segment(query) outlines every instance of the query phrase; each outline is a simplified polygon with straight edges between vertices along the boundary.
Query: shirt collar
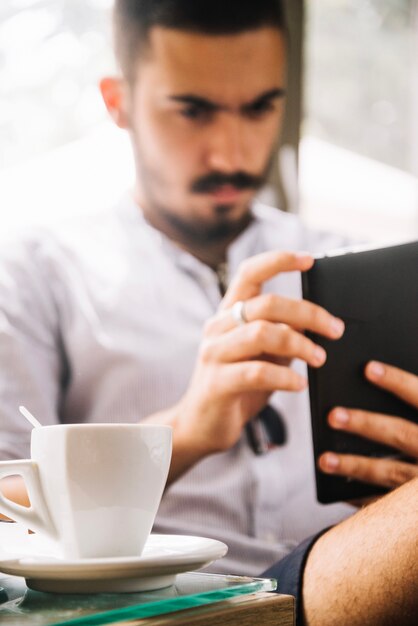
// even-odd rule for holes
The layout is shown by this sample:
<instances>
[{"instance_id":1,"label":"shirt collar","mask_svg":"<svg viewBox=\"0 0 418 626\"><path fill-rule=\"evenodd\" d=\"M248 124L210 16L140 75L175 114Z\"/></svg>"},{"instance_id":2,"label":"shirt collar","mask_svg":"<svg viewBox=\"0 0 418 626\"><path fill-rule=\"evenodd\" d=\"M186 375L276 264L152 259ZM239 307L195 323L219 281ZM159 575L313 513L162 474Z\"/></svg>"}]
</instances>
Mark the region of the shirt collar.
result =
<instances>
[{"instance_id":1,"label":"shirt collar","mask_svg":"<svg viewBox=\"0 0 418 626\"><path fill-rule=\"evenodd\" d=\"M171 259L173 263L183 270L206 277L212 276L217 280L216 273L210 268L191 254L180 247L163 233L150 224L145 218L140 206L136 202L131 191L123 196L118 206L119 210L130 223L130 227L141 231L141 242L144 238L149 240ZM229 245L227 256L228 272L230 276L234 274L240 263L245 259L257 253L260 240L260 219L253 207L251 208L253 219L246 229Z\"/></svg>"}]
</instances>

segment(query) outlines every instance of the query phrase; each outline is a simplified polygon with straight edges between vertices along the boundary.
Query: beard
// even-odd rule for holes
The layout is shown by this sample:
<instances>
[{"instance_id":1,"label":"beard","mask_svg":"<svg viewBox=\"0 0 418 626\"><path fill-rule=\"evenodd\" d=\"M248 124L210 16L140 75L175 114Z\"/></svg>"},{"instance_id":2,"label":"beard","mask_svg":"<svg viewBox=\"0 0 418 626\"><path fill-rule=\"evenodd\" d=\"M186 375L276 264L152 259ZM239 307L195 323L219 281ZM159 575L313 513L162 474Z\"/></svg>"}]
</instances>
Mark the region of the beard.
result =
<instances>
[{"instance_id":1,"label":"beard","mask_svg":"<svg viewBox=\"0 0 418 626\"><path fill-rule=\"evenodd\" d=\"M185 202L189 203L180 208L172 206L169 202L171 187L159 169L146 163L140 144L136 137L131 137L136 161L137 179L140 184L140 190L137 200L150 224L173 239L183 243L214 244L230 240L239 235L252 220L250 206L251 200L241 207L236 203L213 203L210 207L210 218L203 216L200 204L207 194L206 202L211 205L210 193L225 186L230 186L242 191L252 191L253 196L266 183L273 158L273 152L260 175L241 172L226 174L219 172L211 172L192 181L189 187ZM194 197L200 202L194 203Z\"/></svg>"},{"instance_id":2,"label":"beard","mask_svg":"<svg viewBox=\"0 0 418 626\"><path fill-rule=\"evenodd\" d=\"M233 238L242 232L252 219L252 215L249 206L237 219L231 219L230 214L233 206L221 204L213 206L214 218L213 222L209 222L198 217L194 213L194 216L183 217L174 212L170 209L161 205L154 205L153 211L169 225L171 231L178 234L178 238L182 241L194 241L195 243L208 244L219 243Z\"/></svg>"}]
</instances>

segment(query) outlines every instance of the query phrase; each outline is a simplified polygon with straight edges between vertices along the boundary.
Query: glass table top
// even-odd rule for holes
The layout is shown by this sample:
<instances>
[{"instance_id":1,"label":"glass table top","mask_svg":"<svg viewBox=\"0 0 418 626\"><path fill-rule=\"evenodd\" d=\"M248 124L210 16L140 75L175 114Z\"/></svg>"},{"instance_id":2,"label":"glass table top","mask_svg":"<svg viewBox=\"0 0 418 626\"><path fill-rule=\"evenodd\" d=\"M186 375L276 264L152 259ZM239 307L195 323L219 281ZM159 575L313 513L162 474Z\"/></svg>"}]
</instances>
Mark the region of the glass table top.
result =
<instances>
[{"instance_id":1,"label":"glass table top","mask_svg":"<svg viewBox=\"0 0 418 626\"><path fill-rule=\"evenodd\" d=\"M136 593L100 594L85 595L77 594L55 594L39 592L28 589L23 578L0 574L0 625L5 626L93 626L169 614L176 611L210 605L236 597L261 591L272 591L276 589L276 581L272 579L265 579L219 575L196 572L177 575L175 582L172 586L160 590Z\"/></svg>"}]
</instances>

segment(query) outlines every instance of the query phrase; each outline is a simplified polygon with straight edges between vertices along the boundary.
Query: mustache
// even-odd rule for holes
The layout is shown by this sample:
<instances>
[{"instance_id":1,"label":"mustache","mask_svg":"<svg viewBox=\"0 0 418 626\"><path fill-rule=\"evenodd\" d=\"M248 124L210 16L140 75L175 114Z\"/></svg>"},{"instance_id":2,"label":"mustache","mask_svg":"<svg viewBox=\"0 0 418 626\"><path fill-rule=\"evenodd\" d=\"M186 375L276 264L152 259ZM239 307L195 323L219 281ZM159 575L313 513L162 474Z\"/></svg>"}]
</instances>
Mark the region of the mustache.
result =
<instances>
[{"instance_id":1,"label":"mustache","mask_svg":"<svg viewBox=\"0 0 418 626\"><path fill-rule=\"evenodd\" d=\"M255 176L242 172L238 172L233 174L227 175L216 172L214 172L198 179L192 184L191 191L195 193L210 193L224 186L231 186L239 190L257 190L265 183L265 176Z\"/></svg>"}]
</instances>

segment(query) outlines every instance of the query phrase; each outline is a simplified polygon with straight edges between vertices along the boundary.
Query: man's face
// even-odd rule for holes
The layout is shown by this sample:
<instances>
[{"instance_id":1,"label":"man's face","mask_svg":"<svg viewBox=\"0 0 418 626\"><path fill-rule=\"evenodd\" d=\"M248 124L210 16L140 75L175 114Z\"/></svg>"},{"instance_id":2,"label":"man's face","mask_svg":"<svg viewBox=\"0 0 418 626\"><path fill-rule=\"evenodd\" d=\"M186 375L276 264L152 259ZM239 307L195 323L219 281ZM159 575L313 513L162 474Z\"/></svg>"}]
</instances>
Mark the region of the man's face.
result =
<instances>
[{"instance_id":1,"label":"man's face","mask_svg":"<svg viewBox=\"0 0 418 626\"><path fill-rule=\"evenodd\" d=\"M136 160L137 184L137 200L151 222L163 231L180 238L194 237L203 241L224 237L239 231L242 223L248 219L249 205L256 191L264 183L283 117L285 78L285 43L283 34L272 28L264 28L232 36L211 36L155 27L151 32L149 51L139 60L135 83L129 87L125 107Z\"/></svg>"}]
</instances>

